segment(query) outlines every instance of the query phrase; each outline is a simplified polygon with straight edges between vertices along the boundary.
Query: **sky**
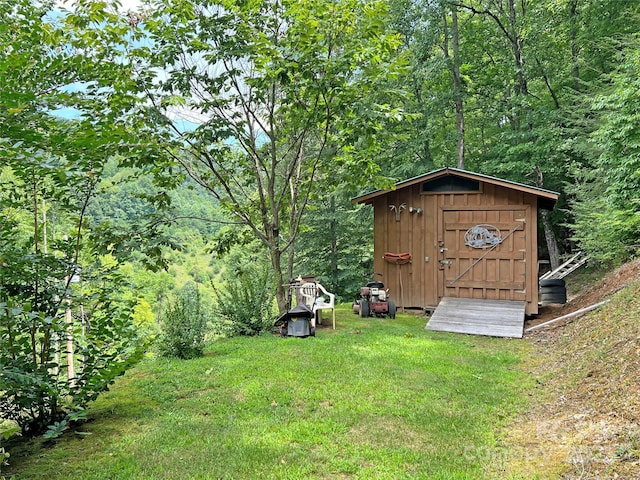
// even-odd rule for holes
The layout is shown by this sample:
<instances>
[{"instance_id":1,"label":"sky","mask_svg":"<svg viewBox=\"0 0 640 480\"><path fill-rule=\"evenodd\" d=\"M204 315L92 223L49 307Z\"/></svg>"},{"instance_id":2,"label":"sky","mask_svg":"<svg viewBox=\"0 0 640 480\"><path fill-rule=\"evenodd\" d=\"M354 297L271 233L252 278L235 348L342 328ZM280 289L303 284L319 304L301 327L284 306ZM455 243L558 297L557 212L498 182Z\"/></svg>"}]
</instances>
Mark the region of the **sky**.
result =
<instances>
[{"instance_id":1,"label":"sky","mask_svg":"<svg viewBox=\"0 0 640 480\"><path fill-rule=\"evenodd\" d=\"M167 112L168 116L173 119L177 127L182 131L189 131L194 129L200 124L206 121L208 118L196 111L191 110L187 108L170 108ZM57 116L68 119L77 118L81 112L72 108L60 108L51 112L51 113ZM124 12L135 10L141 5L142 0L119 0L120 6L119 11ZM71 9L75 0L55 0L59 6L63 6L67 9ZM70 91L81 89L83 86L74 84L64 89ZM105 0L108 2L111 0Z\"/></svg>"},{"instance_id":2,"label":"sky","mask_svg":"<svg viewBox=\"0 0 640 480\"><path fill-rule=\"evenodd\" d=\"M121 1L122 7L122 9L126 11L130 10L134 10L140 5L140 1L138 0L123 0Z\"/></svg>"},{"instance_id":3,"label":"sky","mask_svg":"<svg viewBox=\"0 0 640 480\"><path fill-rule=\"evenodd\" d=\"M131 10L135 10L141 5L141 0L119 0L121 6L120 10L124 12ZM70 8L74 0L55 0L60 5L64 5L68 8Z\"/></svg>"},{"instance_id":4,"label":"sky","mask_svg":"<svg viewBox=\"0 0 640 480\"><path fill-rule=\"evenodd\" d=\"M76 118L80 112L78 110L71 108L61 108L52 111L53 114L63 118ZM141 5L141 0L119 0L120 6L120 11L125 12L136 9ZM75 0L56 0L56 4L70 10L72 7ZM77 85L71 85L65 89L71 91L81 88ZM53 13L51 18L55 18L55 13ZM108 2L111 0L105 0Z\"/></svg>"}]
</instances>

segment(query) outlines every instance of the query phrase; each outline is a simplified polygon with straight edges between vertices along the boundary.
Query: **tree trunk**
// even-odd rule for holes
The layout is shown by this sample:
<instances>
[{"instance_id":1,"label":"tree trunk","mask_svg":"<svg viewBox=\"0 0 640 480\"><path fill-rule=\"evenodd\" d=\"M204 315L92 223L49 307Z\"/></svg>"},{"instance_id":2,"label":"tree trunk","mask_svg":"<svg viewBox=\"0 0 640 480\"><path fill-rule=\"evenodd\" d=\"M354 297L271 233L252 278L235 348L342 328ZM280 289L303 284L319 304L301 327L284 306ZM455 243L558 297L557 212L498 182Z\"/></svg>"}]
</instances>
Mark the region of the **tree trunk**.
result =
<instances>
[{"instance_id":1,"label":"tree trunk","mask_svg":"<svg viewBox=\"0 0 640 480\"><path fill-rule=\"evenodd\" d=\"M460 49L457 10L456 5L451 5L451 27L449 30L448 13L446 5L443 5L442 10L443 40L442 48L444 56L447 61L452 76L454 101L456 116L456 127L458 138L456 150L457 154L457 167L461 169L465 169L464 160L464 151L465 147L464 130L464 115L461 83L459 51ZM453 55L449 50L449 45L450 35L451 37Z\"/></svg>"},{"instance_id":2,"label":"tree trunk","mask_svg":"<svg viewBox=\"0 0 640 480\"><path fill-rule=\"evenodd\" d=\"M75 384L75 375L74 352L74 344L73 319L71 309L71 301L67 293L67 297L65 301L66 344L67 366L67 379L69 387L73 388Z\"/></svg>"},{"instance_id":3,"label":"tree trunk","mask_svg":"<svg viewBox=\"0 0 640 480\"><path fill-rule=\"evenodd\" d=\"M274 274L274 280L276 287L276 298L279 312L284 312L287 307L287 297L288 293L282 271L281 258L281 253L278 248L274 246L270 252L272 266Z\"/></svg>"},{"instance_id":4,"label":"tree trunk","mask_svg":"<svg viewBox=\"0 0 640 480\"><path fill-rule=\"evenodd\" d=\"M540 210L544 234L550 259L550 264L552 271L560 265L560 255L557 241L548 210ZM544 179L542 171L537 164L535 168L536 180L537 187L544 188Z\"/></svg>"},{"instance_id":5,"label":"tree trunk","mask_svg":"<svg viewBox=\"0 0 640 480\"><path fill-rule=\"evenodd\" d=\"M335 216L336 206L335 197L332 195L330 199L330 209L332 216L330 222L330 231L331 253L330 257L331 273L331 286L330 284L331 291L336 292L338 287L339 278L338 277L338 236L336 214Z\"/></svg>"},{"instance_id":6,"label":"tree trunk","mask_svg":"<svg viewBox=\"0 0 640 480\"><path fill-rule=\"evenodd\" d=\"M541 210L541 215L544 233L550 259L550 264L552 271L560 265L560 255L556 237L554 232L550 218L549 211L545 210Z\"/></svg>"},{"instance_id":7,"label":"tree trunk","mask_svg":"<svg viewBox=\"0 0 640 480\"><path fill-rule=\"evenodd\" d=\"M578 37L578 0L572 0L570 6L570 37L571 45L572 67L573 88L577 93L580 89L580 85L579 76L580 72L579 67L579 49L577 35Z\"/></svg>"},{"instance_id":8,"label":"tree trunk","mask_svg":"<svg viewBox=\"0 0 640 480\"><path fill-rule=\"evenodd\" d=\"M525 62L523 52L523 41L518 28L517 19L517 13L515 4L515 0L508 0L510 31L509 38L512 48L518 81L518 89L517 94L528 95L528 83L525 68ZM524 17L524 2L522 14Z\"/></svg>"},{"instance_id":9,"label":"tree trunk","mask_svg":"<svg viewBox=\"0 0 640 480\"><path fill-rule=\"evenodd\" d=\"M453 52L452 72L454 87L454 96L456 115L456 124L458 136L457 149L457 166L461 169L465 169L465 163L464 159L465 153L465 127L462 91L462 85L460 71L460 59L459 55L460 49L458 22L457 12L457 8L454 4L451 9L452 21L451 29Z\"/></svg>"}]
</instances>

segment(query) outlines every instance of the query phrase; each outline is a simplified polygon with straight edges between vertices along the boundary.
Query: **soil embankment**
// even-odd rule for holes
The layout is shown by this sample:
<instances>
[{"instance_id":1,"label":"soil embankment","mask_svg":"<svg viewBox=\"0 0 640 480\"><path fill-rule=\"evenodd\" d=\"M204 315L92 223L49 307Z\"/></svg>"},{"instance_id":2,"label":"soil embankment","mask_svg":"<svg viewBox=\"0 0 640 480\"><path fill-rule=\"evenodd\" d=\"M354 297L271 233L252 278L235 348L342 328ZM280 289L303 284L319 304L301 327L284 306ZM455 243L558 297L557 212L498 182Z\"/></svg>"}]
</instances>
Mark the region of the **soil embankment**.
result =
<instances>
[{"instance_id":1,"label":"soil embankment","mask_svg":"<svg viewBox=\"0 0 640 480\"><path fill-rule=\"evenodd\" d=\"M554 324L526 334L524 339L532 342L535 352L527 367L539 383L531 409L527 414L514 421L504 439L506 449L511 452L504 463L504 478L549 479L640 479L640 259L623 266L577 295L565 306L545 309L528 326L552 319L608 299L607 305L583 316Z\"/></svg>"}]
</instances>

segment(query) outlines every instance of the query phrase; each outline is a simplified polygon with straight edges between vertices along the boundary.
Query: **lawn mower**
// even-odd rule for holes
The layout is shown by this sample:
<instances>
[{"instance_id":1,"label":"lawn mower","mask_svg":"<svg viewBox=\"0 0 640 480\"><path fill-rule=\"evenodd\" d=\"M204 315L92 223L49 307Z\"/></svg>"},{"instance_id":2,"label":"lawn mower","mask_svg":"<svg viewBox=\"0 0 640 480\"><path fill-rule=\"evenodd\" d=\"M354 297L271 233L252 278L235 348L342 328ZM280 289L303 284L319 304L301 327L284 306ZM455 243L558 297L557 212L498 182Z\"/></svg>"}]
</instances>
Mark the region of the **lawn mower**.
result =
<instances>
[{"instance_id":1,"label":"lawn mower","mask_svg":"<svg viewBox=\"0 0 640 480\"><path fill-rule=\"evenodd\" d=\"M385 290L383 282L374 280L361 287L358 297L354 301L352 307L353 312L359 314L360 318L375 317L384 317L395 318L396 314L396 306L394 302L389 299L388 289ZM382 275L378 273L374 275Z\"/></svg>"},{"instance_id":2,"label":"lawn mower","mask_svg":"<svg viewBox=\"0 0 640 480\"><path fill-rule=\"evenodd\" d=\"M288 288L286 311L278 317L274 324L279 331L281 336L286 337L303 337L315 336L316 326L316 312L314 309L316 299L315 278L304 278L300 277L296 279L292 279L286 287ZM292 307L294 300L296 305Z\"/></svg>"}]
</instances>

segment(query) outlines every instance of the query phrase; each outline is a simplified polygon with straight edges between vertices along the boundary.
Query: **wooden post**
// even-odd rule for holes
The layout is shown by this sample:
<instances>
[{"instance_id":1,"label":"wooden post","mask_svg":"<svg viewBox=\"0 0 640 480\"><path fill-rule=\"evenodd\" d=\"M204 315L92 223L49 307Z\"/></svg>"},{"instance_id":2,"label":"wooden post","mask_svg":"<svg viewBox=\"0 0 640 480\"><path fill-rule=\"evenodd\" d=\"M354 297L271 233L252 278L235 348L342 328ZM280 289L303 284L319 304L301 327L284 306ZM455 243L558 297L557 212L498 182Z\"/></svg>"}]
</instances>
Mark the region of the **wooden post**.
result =
<instances>
[{"instance_id":1,"label":"wooden post","mask_svg":"<svg viewBox=\"0 0 640 480\"><path fill-rule=\"evenodd\" d=\"M530 327L525 330L525 333L541 328L559 321L568 319L576 317L600 307L608 303L611 300L606 300L595 304L578 310L569 314L564 315L555 319L545 322L541 324Z\"/></svg>"},{"instance_id":2,"label":"wooden post","mask_svg":"<svg viewBox=\"0 0 640 480\"><path fill-rule=\"evenodd\" d=\"M74 357L73 338L73 322L71 308L71 300L69 290L72 279L72 275L67 275L65 278L65 303L66 339L67 369L67 377L69 386L73 388L75 381ZM66 234L63 238L64 242L68 240Z\"/></svg>"},{"instance_id":3,"label":"wooden post","mask_svg":"<svg viewBox=\"0 0 640 480\"><path fill-rule=\"evenodd\" d=\"M71 308L71 300L68 292L65 299L66 307L65 315L66 323L66 338L67 342L66 346L67 360L67 373L69 386L73 388L75 381L74 356L73 333L73 322ZM67 289L70 283L68 276L67 285Z\"/></svg>"}]
</instances>

